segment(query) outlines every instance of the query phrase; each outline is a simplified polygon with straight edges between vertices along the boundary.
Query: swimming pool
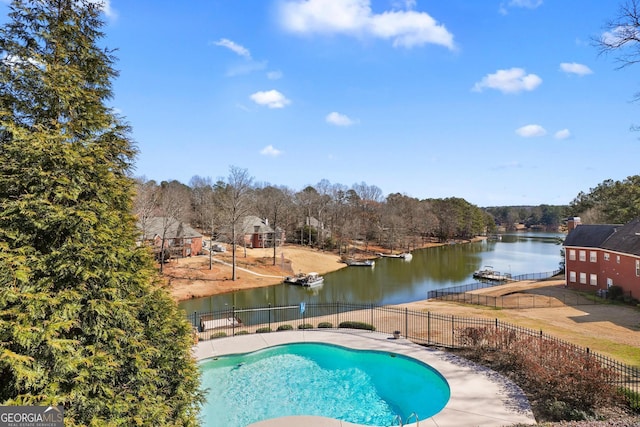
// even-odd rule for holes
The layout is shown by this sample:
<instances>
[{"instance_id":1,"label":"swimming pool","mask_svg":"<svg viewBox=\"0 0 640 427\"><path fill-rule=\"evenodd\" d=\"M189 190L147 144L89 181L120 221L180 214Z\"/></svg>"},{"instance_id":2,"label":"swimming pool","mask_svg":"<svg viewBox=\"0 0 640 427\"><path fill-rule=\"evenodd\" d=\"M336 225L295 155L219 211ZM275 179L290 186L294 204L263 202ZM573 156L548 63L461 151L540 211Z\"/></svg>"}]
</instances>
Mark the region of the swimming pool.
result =
<instances>
[{"instance_id":1,"label":"swimming pool","mask_svg":"<svg viewBox=\"0 0 640 427\"><path fill-rule=\"evenodd\" d=\"M355 350L328 344L314 343L295 343L271 347L247 354L223 356L204 360L200 363L203 387L208 390L207 401L200 414L205 427L242 427L261 420L292 415L317 415L370 426L390 425L398 414L404 420L415 412L421 421L441 411L449 400L450 390L447 381L433 368L412 358L389 352Z\"/></svg>"}]
</instances>

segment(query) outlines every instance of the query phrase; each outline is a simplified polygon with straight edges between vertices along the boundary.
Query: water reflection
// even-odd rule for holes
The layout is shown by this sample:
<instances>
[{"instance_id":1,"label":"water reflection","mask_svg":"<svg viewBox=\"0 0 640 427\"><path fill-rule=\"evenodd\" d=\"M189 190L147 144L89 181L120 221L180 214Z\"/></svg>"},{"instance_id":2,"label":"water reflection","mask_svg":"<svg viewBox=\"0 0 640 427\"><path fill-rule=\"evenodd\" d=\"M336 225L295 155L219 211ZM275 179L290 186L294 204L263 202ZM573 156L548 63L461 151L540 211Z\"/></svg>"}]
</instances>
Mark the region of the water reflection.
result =
<instances>
[{"instance_id":1,"label":"water reflection","mask_svg":"<svg viewBox=\"0 0 640 427\"><path fill-rule=\"evenodd\" d=\"M185 301L179 305L189 313L220 310L230 307L240 308L273 305L296 305L301 302L320 303L342 302L367 303L382 305L403 303L425 299L429 290L465 284L474 282L472 272L490 264L498 271L515 275L553 271L557 269L561 258L559 240L565 235L554 233L518 233L503 235L501 240L442 246L414 251L411 261L392 258L381 258L376 260L375 267L347 267L326 275L322 287L310 288L284 284Z\"/></svg>"}]
</instances>

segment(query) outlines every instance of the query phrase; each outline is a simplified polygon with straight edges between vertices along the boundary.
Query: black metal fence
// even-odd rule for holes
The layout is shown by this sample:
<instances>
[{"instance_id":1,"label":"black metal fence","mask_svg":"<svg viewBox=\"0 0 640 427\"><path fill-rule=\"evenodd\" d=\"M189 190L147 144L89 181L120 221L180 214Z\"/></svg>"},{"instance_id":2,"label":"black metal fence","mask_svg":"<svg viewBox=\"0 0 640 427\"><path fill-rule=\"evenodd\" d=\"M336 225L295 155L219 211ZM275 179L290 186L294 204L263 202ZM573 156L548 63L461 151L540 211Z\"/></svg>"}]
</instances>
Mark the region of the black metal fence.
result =
<instances>
[{"instance_id":1,"label":"black metal fence","mask_svg":"<svg viewBox=\"0 0 640 427\"><path fill-rule=\"evenodd\" d=\"M565 346L575 352L588 355L594 358L604 368L611 372L610 382L627 390L635 406L640 406L640 369L635 366L629 366L584 348L556 338L539 331L521 327L494 319L478 318L468 318L438 313L415 311L404 308L335 302L337 303L305 304L285 306L269 306L250 308L236 308L208 313L193 313L187 316L197 332L199 338L204 340L227 336L256 333L275 332L279 330L319 328L339 328L347 322L357 322L364 326L369 325L379 332L391 334L397 331L403 336L417 344L450 348L472 347L468 339L469 328L474 328L495 331L497 335L516 337L535 337Z\"/></svg>"},{"instance_id":2,"label":"black metal fence","mask_svg":"<svg viewBox=\"0 0 640 427\"><path fill-rule=\"evenodd\" d=\"M446 298L451 295L455 295L480 289L488 288L503 285L510 282L530 280L544 280L560 274L563 270L556 270L551 272L531 273L520 275L510 277L508 280L480 280L473 283L440 289L428 291L427 296L428 299L442 298ZM496 276L500 276L499 272Z\"/></svg>"},{"instance_id":3,"label":"black metal fence","mask_svg":"<svg viewBox=\"0 0 640 427\"><path fill-rule=\"evenodd\" d=\"M509 309L519 309L542 308L566 306L595 305L609 302L604 294L594 296L589 298L582 294L574 292L566 292L549 294L538 290L521 291L516 296L509 294L494 296L481 293L474 293L473 291L499 286L511 282L529 280L544 280L558 275L563 270L557 270L552 272L536 273L514 276L511 280L501 281L483 281L447 288L429 291L426 299L435 299L446 301Z\"/></svg>"}]
</instances>

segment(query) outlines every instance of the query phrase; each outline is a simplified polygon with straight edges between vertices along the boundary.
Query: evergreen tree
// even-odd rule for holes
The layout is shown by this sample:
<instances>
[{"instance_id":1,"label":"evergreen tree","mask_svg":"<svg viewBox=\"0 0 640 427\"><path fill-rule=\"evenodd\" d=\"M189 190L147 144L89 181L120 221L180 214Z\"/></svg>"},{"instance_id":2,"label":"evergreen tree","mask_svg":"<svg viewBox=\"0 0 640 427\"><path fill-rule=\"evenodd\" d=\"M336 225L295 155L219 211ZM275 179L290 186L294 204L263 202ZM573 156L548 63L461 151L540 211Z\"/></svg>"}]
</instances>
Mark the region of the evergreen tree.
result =
<instances>
[{"instance_id":1,"label":"evergreen tree","mask_svg":"<svg viewBox=\"0 0 640 427\"><path fill-rule=\"evenodd\" d=\"M116 75L112 53L97 46L103 35L100 5L91 0L13 0L9 23L0 29L0 405L64 405L66 425L130 425L177 426L196 425L201 396L197 366L191 355L190 327L166 292L159 288L149 251L136 247L134 218L131 213L134 182L129 176L136 151L128 135L130 128L104 103L112 96L111 81Z\"/></svg>"}]
</instances>

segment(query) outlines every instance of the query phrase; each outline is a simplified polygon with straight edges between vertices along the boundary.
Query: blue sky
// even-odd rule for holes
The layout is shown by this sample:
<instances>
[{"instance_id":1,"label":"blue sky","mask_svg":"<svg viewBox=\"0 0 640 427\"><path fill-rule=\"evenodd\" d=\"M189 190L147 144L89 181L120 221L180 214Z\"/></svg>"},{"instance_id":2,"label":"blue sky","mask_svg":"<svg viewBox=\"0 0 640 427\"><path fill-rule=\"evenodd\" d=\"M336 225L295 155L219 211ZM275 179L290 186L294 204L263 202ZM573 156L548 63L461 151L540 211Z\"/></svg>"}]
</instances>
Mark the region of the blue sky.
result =
<instances>
[{"instance_id":1,"label":"blue sky","mask_svg":"<svg viewBox=\"0 0 640 427\"><path fill-rule=\"evenodd\" d=\"M324 179L348 186L362 182L380 187L384 195L396 192L419 198L461 197L478 206L568 204L581 190L586 192L606 179L620 180L639 173L640 133L629 130L640 123L640 103L632 103L633 95L640 90L640 65L619 70L613 56L600 56L590 40L602 34L606 21L616 17L619 1L584 0L191 0L184 2L159 0L111 0L106 10L105 45L117 49L119 77L115 82L113 106L127 118L140 153L136 163L136 175L159 181L175 179L187 184L193 175L227 178L230 166L244 167L255 180L300 190ZM7 4L0 2L1 19L6 22Z\"/></svg>"}]
</instances>

